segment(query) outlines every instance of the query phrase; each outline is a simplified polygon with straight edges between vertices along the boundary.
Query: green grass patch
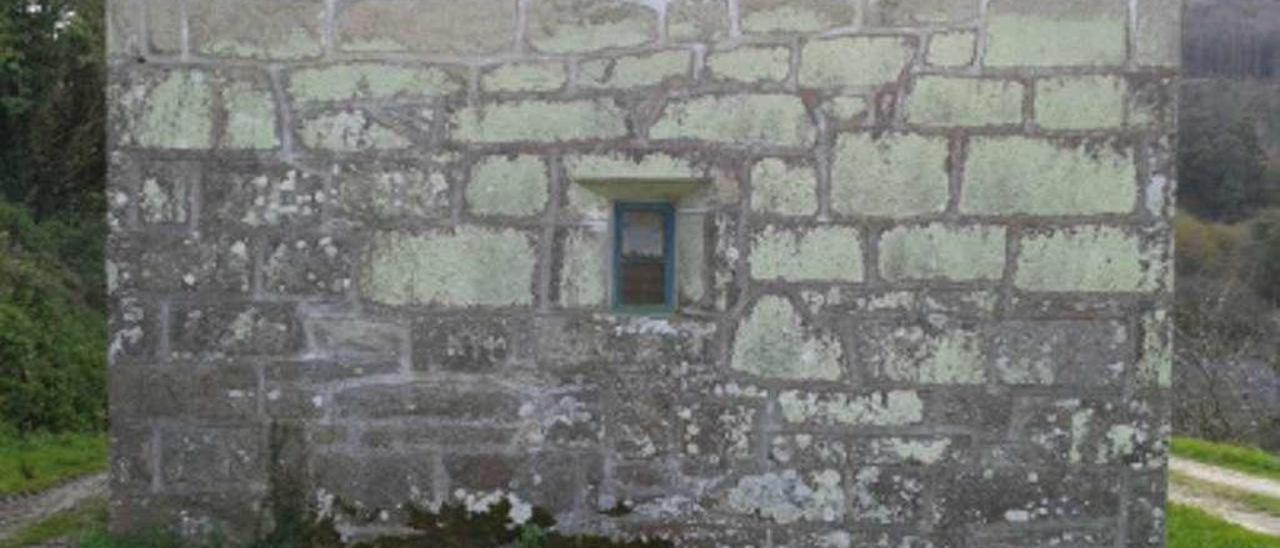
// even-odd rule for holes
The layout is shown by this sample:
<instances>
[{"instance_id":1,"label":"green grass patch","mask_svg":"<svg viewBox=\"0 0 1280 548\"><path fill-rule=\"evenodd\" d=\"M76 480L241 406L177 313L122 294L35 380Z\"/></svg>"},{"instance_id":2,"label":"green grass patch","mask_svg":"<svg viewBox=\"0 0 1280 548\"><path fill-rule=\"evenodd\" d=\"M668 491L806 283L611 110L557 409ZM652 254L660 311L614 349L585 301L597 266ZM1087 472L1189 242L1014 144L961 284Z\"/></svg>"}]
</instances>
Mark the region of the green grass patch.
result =
<instances>
[{"instance_id":1,"label":"green grass patch","mask_svg":"<svg viewBox=\"0 0 1280 548\"><path fill-rule=\"evenodd\" d=\"M78 508L52 516L44 521L18 532L12 537L0 543L0 548L20 548L37 545L59 539L79 539L89 531L104 528L107 521L108 511L106 500L100 498L87 501Z\"/></svg>"},{"instance_id":2,"label":"green grass patch","mask_svg":"<svg viewBox=\"0 0 1280 548\"><path fill-rule=\"evenodd\" d=\"M1189 438L1174 437L1172 444L1172 453L1177 456L1238 471L1244 473L1280 481L1280 457L1255 448L1224 444Z\"/></svg>"},{"instance_id":3,"label":"green grass patch","mask_svg":"<svg viewBox=\"0 0 1280 548\"><path fill-rule=\"evenodd\" d=\"M108 442L105 434L80 434L36 435L21 439L0 434L0 495L6 495L38 492L73 478L106 470Z\"/></svg>"},{"instance_id":4,"label":"green grass patch","mask_svg":"<svg viewBox=\"0 0 1280 548\"><path fill-rule=\"evenodd\" d=\"M1280 498L1269 497L1199 480L1187 475L1172 471L1169 476L1171 485L1175 485L1186 492L1194 496L1215 498L1231 501L1243 509L1251 512L1265 514L1275 517L1280 518Z\"/></svg>"},{"instance_id":5,"label":"green grass patch","mask_svg":"<svg viewBox=\"0 0 1280 548\"><path fill-rule=\"evenodd\" d=\"M1280 548L1280 539L1256 533L1227 522L1198 509L1171 503L1168 508L1168 548Z\"/></svg>"}]
</instances>

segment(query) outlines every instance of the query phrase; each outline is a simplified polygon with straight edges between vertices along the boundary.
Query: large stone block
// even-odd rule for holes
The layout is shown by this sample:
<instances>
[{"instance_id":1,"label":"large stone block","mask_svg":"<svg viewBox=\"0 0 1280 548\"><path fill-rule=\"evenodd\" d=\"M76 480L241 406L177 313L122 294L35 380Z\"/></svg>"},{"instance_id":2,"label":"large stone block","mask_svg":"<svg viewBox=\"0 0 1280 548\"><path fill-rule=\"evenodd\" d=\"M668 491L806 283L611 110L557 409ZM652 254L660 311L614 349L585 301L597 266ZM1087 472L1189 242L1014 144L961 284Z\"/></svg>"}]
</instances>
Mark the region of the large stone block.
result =
<instances>
[{"instance_id":1,"label":"large stone block","mask_svg":"<svg viewBox=\"0 0 1280 548\"><path fill-rule=\"evenodd\" d=\"M294 71L289 75L288 90L291 97L297 102L314 102L360 100L419 99L440 97L461 91L464 87L465 80L445 67L373 63L351 63L308 67Z\"/></svg>"},{"instance_id":2,"label":"large stone block","mask_svg":"<svg viewBox=\"0 0 1280 548\"><path fill-rule=\"evenodd\" d=\"M575 230L567 232L563 239L558 292L558 300L561 305L567 307L597 307L606 303L610 257L607 253L609 249L608 235L600 230Z\"/></svg>"},{"instance_id":3,"label":"large stone block","mask_svg":"<svg viewBox=\"0 0 1280 548\"><path fill-rule=\"evenodd\" d=\"M807 474L808 478L794 470L746 476L739 479L736 485L726 493L724 507L730 511L756 516L781 524L787 524L800 521L817 522L834 522L842 520L845 514L845 498L841 474L835 470L829 469Z\"/></svg>"},{"instance_id":4,"label":"large stone block","mask_svg":"<svg viewBox=\"0 0 1280 548\"><path fill-rule=\"evenodd\" d=\"M583 62L579 65L578 86L588 89L624 89L656 85L669 81L689 82L693 64L691 52L684 50L670 50L638 55L596 59Z\"/></svg>"},{"instance_id":5,"label":"large stone block","mask_svg":"<svg viewBox=\"0 0 1280 548\"><path fill-rule=\"evenodd\" d=\"M820 31L830 28L854 25L859 22L859 8L855 3L841 0L742 0L739 3L742 30L747 33L803 33Z\"/></svg>"},{"instance_id":6,"label":"large stone block","mask_svg":"<svg viewBox=\"0 0 1280 548\"><path fill-rule=\"evenodd\" d=\"M260 485L265 478L266 460L260 429L249 427L233 427L221 428L172 426L161 430L159 438L160 482L163 490L175 492L226 491L236 486Z\"/></svg>"},{"instance_id":7,"label":"large stone block","mask_svg":"<svg viewBox=\"0 0 1280 548\"><path fill-rule=\"evenodd\" d=\"M666 7L667 36L669 40L679 42L699 42L720 41L728 36L730 28L730 14L727 0L670 0Z\"/></svg>"},{"instance_id":8,"label":"large stone block","mask_svg":"<svg viewBox=\"0 0 1280 548\"><path fill-rule=\"evenodd\" d=\"M487 315L467 318L427 318L415 323L413 330L413 365L416 370L433 370L468 373L482 373L495 371L522 360L531 360L532 344L529 338L532 325L526 318L494 316Z\"/></svg>"},{"instance_id":9,"label":"large stone block","mask_svg":"<svg viewBox=\"0 0 1280 548\"><path fill-rule=\"evenodd\" d=\"M953 473L938 477L936 500L940 508L939 525L943 528L997 524L1007 525L1062 520L1077 520L1093 518L1114 518L1119 512L1119 491L1121 484L1114 471L1077 468L1035 469L1016 467L1002 467L988 470L958 470Z\"/></svg>"},{"instance_id":10,"label":"large stone block","mask_svg":"<svg viewBox=\"0 0 1280 548\"><path fill-rule=\"evenodd\" d=\"M1138 65L1161 67L1177 67L1181 65L1182 55L1182 19L1183 3L1177 0L1138 0L1134 7L1136 18L1136 49L1133 53L1133 59Z\"/></svg>"},{"instance_id":11,"label":"large stone block","mask_svg":"<svg viewBox=\"0 0 1280 548\"><path fill-rule=\"evenodd\" d=\"M451 136L455 141L488 143L525 141L548 142L619 138L627 135L627 126L624 112L614 104L601 100L584 100L561 102L527 100L525 101L498 103L464 108L454 113L452 120L453 129Z\"/></svg>"},{"instance_id":12,"label":"large stone block","mask_svg":"<svg viewBox=\"0 0 1280 548\"><path fill-rule=\"evenodd\" d=\"M743 146L754 144L793 147L806 147L814 143L816 130L800 97L781 95L729 95L725 96L705 96L668 102L662 117L649 131L650 138L657 140L676 139L689 139L711 141Z\"/></svg>"},{"instance_id":13,"label":"large stone block","mask_svg":"<svg viewBox=\"0 0 1280 548\"><path fill-rule=\"evenodd\" d=\"M730 366L736 370L768 378L795 379L834 380L843 376L842 349L838 340L809 326L787 299L777 296L766 296L761 298L739 324L734 341Z\"/></svg>"},{"instance_id":14,"label":"large stone block","mask_svg":"<svg viewBox=\"0 0 1280 548\"><path fill-rule=\"evenodd\" d=\"M932 35L930 39L926 59L928 65L938 67L968 66L973 63L976 53L976 34L972 32L946 32Z\"/></svg>"},{"instance_id":15,"label":"large stone block","mask_svg":"<svg viewBox=\"0 0 1280 548\"><path fill-rule=\"evenodd\" d=\"M926 516L928 511L926 489L930 476L919 469L871 466L858 469L852 480L851 493L851 518L857 522L882 525L907 525L917 523Z\"/></svg>"},{"instance_id":16,"label":"large stone block","mask_svg":"<svg viewBox=\"0 0 1280 548\"><path fill-rule=\"evenodd\" d=\"M409 52L423 54L488 54L510 49L515 42L517 9L516 3L509 0L476 0L461 4L452 0L361 0L345 7L339 16L336 40L340 50L354 52Z\"/></svg>"},{"instance_id":17,"label":"large stone block","mask_svg":"<svg viewBox=\"0 0 1280 548\"><path fill-rule=\"evenodd\" d=\"M887 134L877 137L859 133L839 136L835 146L831 180L831 208L838 213L893 217L904 217L943 212L949 199L948 144L947 139L909 134Z\"/></svg>"},{"instance_id":18,"label":"large stone block","mask_svg":"<svg viewBox=\"0 0 1280 548\"><path fill-rule=\"evenodd\" d=\"M270 303L225 303L216 305L186 305L172 308L170 323L170 343L173 358L256 355L265 356L289 356L302 349L303 333L293 305Z\"/></svg>"},{"instance_id":19,"label":"large stone block","mask_svg":"<svg viewBox=\"0 0 1280 548\"><path fill-rule=\"evenodd\" d=\"M921 226L900 226L882 233L880 240L880 275L890 281L942 279L956 281L979 280L999 280L1003 275L1005 260L1005 229L1001 227L979 226L953 226L935 223Z\"/></svg>"},{"instance_id":20,"label":"large stone block","mask_svg":"<svg viewBox=\"0 0 1280 548\"><path fill-rule=\"evenodd\" d=\"M323 0L289 0L266 2L255 0L193 0L186 4L191 49L200 54L217 57L245 58L269 60L289 60L319 57L323 52L323 29L326 8Z\"/></svg>"},{"instance_id":21,"label":"large stone block","mask_svg":"<svg viewBox=\"0 0 1280 548\"><path fill-rule=\"evenodd\" d=\"M538 0L531 5L527 33L528 41L538 50L549 53L572 53L638 46L655 40L657 36L657 13L643 4L627 2L623 0Z\"/></svg>"},{"instance_id":22,"label":"large stone block","mask_svg":"<svg viewBox=\"0 0 1280 548\"><path fill-rule=\"evenodd\" d=\"M1022 121L1023 85L1015 81L989 79L925 76L917 79L908 103L907 112L907 123L924 126L965 126L1020 125Z\"/></svg>"},{"instance_id":23,"label":"large stone block","mask_svg":"<svg viewBox=\"0 0 1280 548\"><path fill-rule=\"evenodd\" d=\"M1151 252L1140 238L1119 228L1083 226L1027 235L1023 238L1014 283L1021 289L1036 291L1142 292L1156 289L1160 267Z\"/></svg>"},{"instance_id":24,"label":"large stone block","mask_svg":"<svg viewBox=\"0 0 1280 548\"><path fill-rule=\"evenodd\" d=\"M529 216L540 212L546 207L549 197L549 179L547 168L541 159L535 156L522 156L510 157L492 156L484 158L474 166L465 194L468 210L476 215Z\"/></svg>"},{"instance_id":25,"label":"large stone block","mask_svg":"<svg viewBox=\"0 0 1280 548\"><path fill-rule=\"evenodd\" d=\"M1063 77L1040 81L1037 85L1035 111L1037 125L1047 129L1092 129L1117 128L1123 125L1128 87L1122 78L1106 76L1085 76L1081 77Z\"/></svg>"},{"instance_id":26,"label":"large stone block","mask_svg":"<svg viewBox=\"0 0 1280 548\"><path fill-rule=\"evenodd\" d=\"M275 237L267 239L260 268L262 289L270 294L304 296L345 295L351 287L352 271L356 262L357 245L346 239L323 235L296 235L289 237Z\"/></svg>"},{"instance_id":27,"label":"large stone block","mask_svg":"<svg viewBox=\"0 0 1280 548\"><path fill-rule=\"evenodd\" d=\"M801 165L792 165L780 159L767 158L757 162L751 170L752 207L753 211L783 215L810 215L817 212L817 189L816 174L813 166Z\"/></svg>"},{"instance_id":28,"label":"large stone block","mask_svg":"<svg viewBox=\"0 0 1280 548\"><path fill-rule=\"evenodd\" d=\"M444 167L415 161L389 161L346 163L335 172L335 210L340 218L357 224L392 229L410 224L450 218L450 171Z\"/></svg>"},{"instance_id":29,"label":"large stone block","mask_svg":"<svg viewBox=\"0 0 1280 548\"><path fill-rule=\"evenodd\" d=\"M362 109L346 109L344 110L322 111L303 117L298 131L302 142L307 148L320 151L343 152L349 153L373 150L394 150L407 148L413 143L402 128L390 125L386 118L372 115L369 111Z\"/></svg>"},{"instance_id":30,"label":"large stone block","mask_svg":"<svg viewBox=\"0 0 1280 548\"><path fill-rule=\"evenodd\" d=\"M360 280L360 289L366 298L379 303L393 305L489 306L526 305L533 301L532 293L535 251L530 238L527 234L511 229L495 230L466 226L450 232L438 231L422 235L388 232L378 233L373 238Z\"/></svg>"},{"instance_id":31,"label":"large stone block","mask_svg":"<svg viewBox=\"0 0 1280 548\"><path fill-rule=\"evenodd\" d=\"M261 388L256 367L248 363L225 360L209 360L201 362L182 361L161 366L144 365L139 363L122 365L112 375L109 395L113 401L112 420L170 420L199 422L250 423L258 419ZM156 386L165 386L164 390L156 390Z\"/></svg>"},{"instance_id":32,"label":"large stone block","mask_svg":"<svg viewBox=\"0 0 1280 548\"><path fill-rule=\"evenodd\" d=\"M207 149L213 146L213 101L214 93L211 76L208 72L195 70L176 70L167 72L137 73L127 79L116 80L118 85L128 86L124 89L116 89L112 95L113 117L117 124L116 133L121 145L154 148L185 149Z\"/></svg>"},{"instance_id":33,"label":"large stone block","mask_svg":"<svg viewBox=\"0 0 1280 548\"><path fill-rule=\"evenodd\" d=\"M811 41L802 48L799 72L799 85L806 88L875 88L897 81L914 55L914 44L902 37L844 37Z\"/></svg>"},{"instance_id":34,"label":"large stone block","mask_svg":"<svg viewBox=\"0 0 1280 548\"><path fill-rule=\"evenodd\" d=\"M707 54L706 65L712 78L746 82L784 82L788 76L790 70L791 48L775 46L759 47L741 46L733 49L713 51Z\"/></svg>"},{"instance_id":35,"label":"large stone block","mask_svg":"<svg viewBox=\"0 0 1280 548\"><path fill-rule=\"evenodd\" d=\"M985 350L985 336L977 329L956 324L947 325L945 331L929 325L889 324L867 325L859 323L853 329L854 337L858 342L859 361L867 366L871 375L884 380L922 384L980 384L986 381L987 358Z\"/></svg>"},{"instance_id":36,"label":"large stone block","mask_svg":"<svg viewBox=\"0 0 1280 548\"><path fill-rule=\"evenodd\" d=\"M964 212L991 215L1025 214L1038 215L1092 215L1133 211L1137 198L1137 182L1136 167L1131 150L1126 147L1118 150L1107 144L1093 145L1078 145L1018 137L979 137L971 141L960 208Z\"/></svg>"},{"instance_id":37,"label":"large stone block","mask_svg":"<svg viewBox=\"0 0 1280 548\"><path fill-rule=\"evenodd\" d=\"M1132 367L1135 357L1133 351L1135 347L1125 324L1115 321L1018 321L1000 325L994 341L995 369L1004 384L1063 384L1112 386L1122 382L1124 376Z\"/></svg>"},{"instance_id":38,"label":"large stone block","mask_svg":"<svg viewBox=\"0 0 1280 548\"><path fill-rule=\"evenodd\" d=\"M955 24L975 21L978 17L981 0L871 0L869 21L883 25L898 26L919 26Z\"/></svg>"},{"instance_id":39,"label":"large stone block","mask_svg":"<svg viewBox=\"0 0 1280 548\"><path fill-rule=\"evenodd\" d=\"M487 92L546 92L559 90L566 85L568 74L565 63L558 61L549 62L530 62L503 64L485 72L481 77L481 87Z\"/></svg>"},{"instance_id":40,"label":"large stone block","mask_svg":"<svg viewBox=\"0 0 1280 548\"><path fill-rule=\"evenodd\" d=\"M207 230L261 229L271 227L309 227L319 223L323 205L326 201L324 181L321 177L282 165L251 163L221 163L203 170L202 199L199 224Z\"/></svg>"},{"instance_id":41,"label":"large stone block","mask_svg":"<svg viewBox=\"0 0 1280 548\"><path fill-rule=\"evenodd\" d=\"M764 280L855 282L863 280L863 266L861 236L857 229L846 227L815 227L808 229L781 229L770 226L754 236L750 258L752 278Z\"/></svg>"},{"instance_id":42,"label":"large stone block","mask_svg":"<svg viewBox=\"0 0 1280 548\"><path fill-rule=\"evenodd\" d=\"M387 511L401 509L410 504L426 507L435 500L436 474L431 451L423 449L395 451L344 452L338 451L319 453L312 460L311 484L314 489L323 491L362 511Z\"/></svg>"},{"instance_id":43,"label":"large stone block","mask_svg":"<svg viewBox=\"0 0 1280 548\"><path fill-rule=\"evenodd\" d=\"M1127 46L1127 3L1123 0L1066 0L1048 3L1037 0L993 0L988 11L988 45L984 61L989 67L1020 66L1074 66L1119 65L1125 61Z\"/></svg>"},{"instance_id":44,"label":"large stone block","mask_svg":"<svg viewBox=\"0 0 1280 548\"><path fill-rule=\"evenodd\" d=\"M334 397L334 405L337 416L348 418L373 419L384 419L402 417L425 417L449 421L509 423L518 419L521 402L514 394L491 389L469 388L458 386L442 386L427 384L371 384L339 391Z\"/></svg>"},{"instance_id":45,"label":"large stone block","mask_svg":"<svg viewBox=\"0 0 1280 548\"><path fill-rule=\"evenodd\" d=\"M825 426L903 426L921 423L923 419L924 404L917 392L912 390L898 390L859 395L840 392L828 393L819 393L790 390L779 394L777 404L786 423Z\"/></svg>"}]
</instances>

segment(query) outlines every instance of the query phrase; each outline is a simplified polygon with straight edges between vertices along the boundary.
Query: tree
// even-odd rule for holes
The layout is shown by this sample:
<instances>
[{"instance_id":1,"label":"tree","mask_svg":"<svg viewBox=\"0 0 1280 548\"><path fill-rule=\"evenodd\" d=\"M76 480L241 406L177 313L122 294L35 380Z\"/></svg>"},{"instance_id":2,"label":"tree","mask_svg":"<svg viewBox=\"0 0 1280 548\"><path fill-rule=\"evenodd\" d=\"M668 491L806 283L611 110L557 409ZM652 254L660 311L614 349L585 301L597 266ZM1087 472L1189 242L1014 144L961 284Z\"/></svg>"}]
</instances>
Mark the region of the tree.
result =
<instances>
[{"instance_id":1,"label":"tree","mask_svg":"<svg viewBox=\"0 0 1280 548\"><path fill-rule=\"evenodd\" d=\"M1266 157L1259 140L1255 122L1247 117L1236 115L1224 115L1222 109L1206 108L1189 103L1182 110L1178 157L1180 181L1179 198L1184 207L1199 215L1212 219L1235 220L1242 218L1265 203L1267 188L1265 180Z\"/></svg>"}]
</instances>

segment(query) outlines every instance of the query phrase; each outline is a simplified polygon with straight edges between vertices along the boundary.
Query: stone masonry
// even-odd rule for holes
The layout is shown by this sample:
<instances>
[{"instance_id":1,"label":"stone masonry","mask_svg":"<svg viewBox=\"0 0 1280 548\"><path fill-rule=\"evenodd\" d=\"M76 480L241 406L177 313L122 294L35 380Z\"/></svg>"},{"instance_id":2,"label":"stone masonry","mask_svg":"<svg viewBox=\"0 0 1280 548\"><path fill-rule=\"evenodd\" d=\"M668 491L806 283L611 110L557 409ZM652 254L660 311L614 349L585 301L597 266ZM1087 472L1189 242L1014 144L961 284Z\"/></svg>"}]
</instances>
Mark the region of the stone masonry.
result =
<instances>
[{"instance_id":1,"label":"stone masonry","mask_svg":"<svg viewBox=\"0 0 1280 548\"><path fill-rule=\"evenodd\" d=\"M553 513L564 531L673 540L677 546L837 547L1161 547L1168 416L1174 115L1181 5L1166 0L110 0L110 214L112 526L121 532L171 524L188 534L259 535L282 503L334 514L351 539L398 529L409 506L510 504L515 523L536 507ZM675 186L678 309L669 316L625 316L610 309L613 197L657 188Z\"/></svg>"}]
</instances>

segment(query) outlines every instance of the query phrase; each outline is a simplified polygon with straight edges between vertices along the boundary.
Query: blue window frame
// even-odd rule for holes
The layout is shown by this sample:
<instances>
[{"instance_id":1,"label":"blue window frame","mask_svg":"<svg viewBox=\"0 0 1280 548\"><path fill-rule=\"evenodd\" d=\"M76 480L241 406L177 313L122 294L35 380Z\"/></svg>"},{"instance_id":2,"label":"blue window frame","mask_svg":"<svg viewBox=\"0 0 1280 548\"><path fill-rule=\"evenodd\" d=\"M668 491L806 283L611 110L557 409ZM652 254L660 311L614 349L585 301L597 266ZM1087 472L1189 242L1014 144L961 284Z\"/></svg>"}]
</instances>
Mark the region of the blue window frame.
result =
<instances>
[{"instance_id":1,"label":"blue window frame","mask_svg":"<svg viewBox=\"0 0 1280 548\"><path fill-rule=\"evenodd\" d=\"M674 208L668 203L632 203L620 202L615 204L615 218L613 254L613 305L615 310L633 313L668 313L675 308Z\"/></svg>"}]
</instances>

